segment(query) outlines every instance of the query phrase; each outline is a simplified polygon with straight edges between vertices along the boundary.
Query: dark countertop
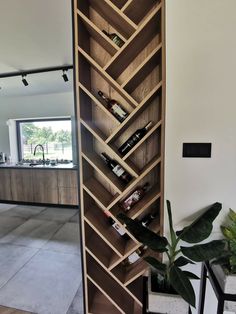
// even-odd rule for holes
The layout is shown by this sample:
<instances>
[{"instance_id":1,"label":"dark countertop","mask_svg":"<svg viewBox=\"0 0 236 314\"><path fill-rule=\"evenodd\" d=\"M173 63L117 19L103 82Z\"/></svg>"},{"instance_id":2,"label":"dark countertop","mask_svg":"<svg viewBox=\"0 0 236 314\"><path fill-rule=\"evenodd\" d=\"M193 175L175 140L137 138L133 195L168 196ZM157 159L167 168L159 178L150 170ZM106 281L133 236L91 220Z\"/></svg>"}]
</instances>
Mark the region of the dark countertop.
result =
<instances>
[{"instance_id":1,"label":"dark countertop","mask_svg":"<svg viewBox=\"0 0 236 314\"><path fill-rule=\"evenodd\" d=\"M58 164L54 166L50 165L39 165L31 166L28 164L24 164L20 165L13 163L9 164L5 163L4 164L0 164L0 169L31 169L55 170L77 170L77 166L71 163L65 164Z\"/></svg>"}]
</instances>

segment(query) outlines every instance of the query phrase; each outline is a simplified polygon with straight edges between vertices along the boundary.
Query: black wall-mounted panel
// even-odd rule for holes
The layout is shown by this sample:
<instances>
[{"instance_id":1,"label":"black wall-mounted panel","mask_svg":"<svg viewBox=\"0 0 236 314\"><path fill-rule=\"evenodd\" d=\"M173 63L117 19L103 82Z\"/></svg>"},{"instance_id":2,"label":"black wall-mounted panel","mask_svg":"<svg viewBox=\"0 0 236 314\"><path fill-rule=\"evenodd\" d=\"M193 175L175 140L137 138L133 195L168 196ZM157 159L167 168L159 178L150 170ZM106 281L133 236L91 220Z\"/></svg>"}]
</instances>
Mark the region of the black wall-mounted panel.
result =
<instances>
[{"instance_id":1,"label":"black wall-mounted panel","mask_svg":"<svg viewBox=\"0 0 236 314\"><path fill-rule=\"evenodd\" d=\"M211 143L183 143L183 153L182 157L189 158L210 158L211 156Z\"/></svg>"}]
</instances>

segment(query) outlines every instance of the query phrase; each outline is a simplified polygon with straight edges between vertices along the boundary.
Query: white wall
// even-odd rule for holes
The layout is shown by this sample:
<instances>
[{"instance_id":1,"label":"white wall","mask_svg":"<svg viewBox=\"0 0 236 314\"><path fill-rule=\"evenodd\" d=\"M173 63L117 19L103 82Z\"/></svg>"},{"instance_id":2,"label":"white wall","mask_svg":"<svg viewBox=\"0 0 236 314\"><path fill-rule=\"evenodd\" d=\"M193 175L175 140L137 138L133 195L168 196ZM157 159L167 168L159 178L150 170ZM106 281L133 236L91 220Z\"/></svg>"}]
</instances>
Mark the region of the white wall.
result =
<instances>
[{"instance_id":1,"label":"white wall","mask_svg":"<svg viewBox=\"0 0 236 314\"><path fill-rule=\"evenodd\" d=\"M74 115L73 92L68 92L66 93L49 94L41 95L28 96L16 97L4 97L0 98L0 152L2 151L8 154L10 153L8 127L6 123L7 119L35 118L42 117L69 116Z\"/></svg>"},{"instance_id":2,"label":"white wall","mask_svg":"<svg viewBox=\"0 0 236 314\"><path fill-rule=\"evenodd\" d=\"M235 94L236 70L236 17L236 0L180 0L176 1L166 0L166 9L167 77L166 143L165 197L171 200L175 209L174 218L176 223L200 209L216 201L222 202L226 208L230 206L236 209L236 143L235 139L236 129L236 98ZM212 159L185 159L181 157L183 142L212 142Z\"/></svg>"},{"instance_id":3,"label":"white wall","mask_svg":"<svg viewBox=\"0 0 236 314\"><path fill-rule=\"evenodd\" d=\"M165 194L165 199L171 200L173 209L173 216L175 225L181 225L183 220L195 215L197 211L216 201L222 202L224 211L216 223L218 227L229 207L236 209L236 122L236 98L235 94L236 70L236 19L235 15L236 9L236 0L166 0L167 89L166 134ZM182 159L182 142L212 142L212 159ZM215 310L208 308L208 314L215 314Z\"/></svg>"}]
</instances>

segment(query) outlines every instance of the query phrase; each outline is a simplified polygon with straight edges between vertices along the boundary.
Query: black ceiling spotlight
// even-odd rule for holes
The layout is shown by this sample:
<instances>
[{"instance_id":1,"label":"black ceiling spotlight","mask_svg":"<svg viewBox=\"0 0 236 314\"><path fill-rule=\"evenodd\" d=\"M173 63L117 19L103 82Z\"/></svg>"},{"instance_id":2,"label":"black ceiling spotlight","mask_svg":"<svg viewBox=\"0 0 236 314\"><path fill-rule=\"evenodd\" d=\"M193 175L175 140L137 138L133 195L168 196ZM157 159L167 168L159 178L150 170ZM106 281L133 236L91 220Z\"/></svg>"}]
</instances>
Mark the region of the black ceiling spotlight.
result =
<instances>
[{"instance_id":1,"label":"black ceiling spotlight","mask_svg":"<svg viewBox=\"0 0 236 314\"><path fill-rule=\"evenodd\" d=\"M63 75L62 76L65 82L68 82L69 80L69 79L66 72L69 71L67 69L63 69Z\"/></svg>"},{"instance_id":2,"label":"black ceiling spotlight","mask_svg":"<svg viewBox=\"0 0 236 314\"><path fill-rule=\"evenodd\" d=\"M25 85L23 86L28 86L29 84L27 80L26 79L26 74L22 75L22 83Z\"/></svg>"}]
</instances>

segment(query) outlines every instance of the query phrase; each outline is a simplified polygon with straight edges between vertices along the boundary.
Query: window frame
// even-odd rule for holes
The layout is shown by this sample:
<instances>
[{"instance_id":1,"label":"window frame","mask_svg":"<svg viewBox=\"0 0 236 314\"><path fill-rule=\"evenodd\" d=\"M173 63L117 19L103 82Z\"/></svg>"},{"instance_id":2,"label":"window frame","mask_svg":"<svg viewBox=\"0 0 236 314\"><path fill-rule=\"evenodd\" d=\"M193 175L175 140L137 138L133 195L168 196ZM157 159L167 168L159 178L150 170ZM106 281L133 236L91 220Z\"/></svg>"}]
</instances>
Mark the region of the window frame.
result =
<instances>
[{"instance_id":1,"label":"window frame","mask_svg":"<svg viewBox=\"0 0 236 314\"><path fill-rule=\"evenodd\" d=\"M16 122L16 131L17 145L18 161L23 160L22 151L21 139L22 137L20 125L22 123L42 122L53 121L66 121L66 120L71 122L71 138L72 136L72 121L71 117L67 116L69 117L64 117L46 118L37 118L21 119L17 119ZM72 146L72 155L73 153L73 144Z\"/></svg>"}]
</instances>

